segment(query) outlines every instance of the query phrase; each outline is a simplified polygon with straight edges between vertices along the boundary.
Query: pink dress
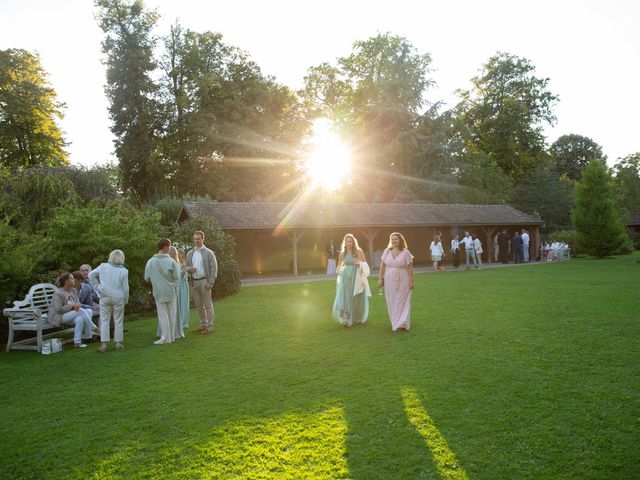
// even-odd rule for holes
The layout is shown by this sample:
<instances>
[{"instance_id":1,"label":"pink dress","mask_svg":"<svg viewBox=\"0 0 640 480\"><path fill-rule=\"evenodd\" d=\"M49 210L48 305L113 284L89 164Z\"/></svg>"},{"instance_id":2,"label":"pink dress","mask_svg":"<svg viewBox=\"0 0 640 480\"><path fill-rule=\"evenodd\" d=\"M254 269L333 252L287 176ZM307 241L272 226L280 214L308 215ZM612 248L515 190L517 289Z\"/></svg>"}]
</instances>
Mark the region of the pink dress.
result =
<instances>
[{"instance_id":1,"label":"pink dress","mask_svg":"<svg viewBox=\"0 0 640 480\"><path fill-rule=\"evenodd\" d=\"M410 329L410 314L412 290L409 287L409 275L406 267L413 263L413 257L409 251L405 249L400 252L396 258L393 258L390 249L386 249L381 257L386 267L384 275L384 289L388 312L391 321L392 329L394 332L401 328Z\"/></svg>"}]
</instances>

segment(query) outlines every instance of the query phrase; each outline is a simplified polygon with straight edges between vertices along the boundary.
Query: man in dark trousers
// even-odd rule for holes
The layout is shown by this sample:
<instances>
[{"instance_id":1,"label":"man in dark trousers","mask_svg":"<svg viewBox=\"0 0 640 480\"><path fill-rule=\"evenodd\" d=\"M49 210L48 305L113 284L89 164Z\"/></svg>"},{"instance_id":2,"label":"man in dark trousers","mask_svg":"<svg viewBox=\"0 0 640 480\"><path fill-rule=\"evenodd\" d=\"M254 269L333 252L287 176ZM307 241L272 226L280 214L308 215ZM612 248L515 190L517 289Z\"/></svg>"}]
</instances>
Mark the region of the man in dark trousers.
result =
<instances>
[{"instance_id":1,"label":"man in dark trousers","mask_svg":"<svg viewBox=\"0 0 640 480\"><path fill-rule=\"evenodd\" d=\"M498 236L499 256L499 261L504 264L508 263L508 247L509 241L508 236L505 229L503 229Z\"/></svg>"},{"instance_id":2,"label":"man in dark trousers","mask_svg":"<svg viewBox=\"0 0 640 480\"><path fill-rule=\"evenodd\" d=\"M512 248L514 256L514 263L519 264L523 262L523 241L519 233L516 231L512 240Z\"/></svg>"}]
</instances>

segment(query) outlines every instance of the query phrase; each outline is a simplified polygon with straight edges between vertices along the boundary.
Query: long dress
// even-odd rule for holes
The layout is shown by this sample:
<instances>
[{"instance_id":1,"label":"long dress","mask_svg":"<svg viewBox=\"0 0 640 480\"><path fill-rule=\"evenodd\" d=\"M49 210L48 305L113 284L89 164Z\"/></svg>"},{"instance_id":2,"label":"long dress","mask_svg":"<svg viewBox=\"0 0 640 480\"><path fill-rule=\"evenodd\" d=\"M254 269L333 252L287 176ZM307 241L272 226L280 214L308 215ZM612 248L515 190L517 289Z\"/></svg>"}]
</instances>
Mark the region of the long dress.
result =
<instances>
[{"instance_id":1,"label":"long dress","mask_svg":"<svg viewBox=\"0 0 640 480\"><path fill-rule=\"evenodd\" d=\"M186 266L182 266L181 269L180 279L178 283L176 304L177 310L176 322L174 332L174 339L185 338L184 329L189 327L189 313L190 302L188 280L188 274L186 270ZM157 337L161 336L160 326L158 324Z\"/></svg>"},{"instance_id":2,"label":"long dress","mask_svg":"<svg viewBox=\"0 0 640 480\"><path fill-rule=\"evenodd\" d=\"M180 280L178 285L177 304L178 308L177 323L179 325L184 329L189 327L190 302L188 280L188 274L186 270L186 266L182 266Z\"/></svg>"},{"instance_id":3,"label":"long dress","mask_svg":"<svg viewBox=\"0 0 640 480\"><path fill-rule=\"evenodd\" d=\"M394 332L402 328L409 330L410 326L410 316L412 291L409 287L409 274L407 271L407 266L413 263L413 257L409 251L404 249L394 258L390 249L386 249L383 255L382 260L386 266L384 276L384 289L386 302L391 325Z\"/></svg>"},{"instance_id":4,"label":"long dress","mask_svg":"<svg viewBox=\"0 0 640 480\"><path fill-rule=\"evenodd\" d=\"M359 294L354 296L354 290L356 278L356 274L358 269L354 264L358 259L347 252L344 258L342 267L338 273L335 300L333 306L332 313L335 320L342 324L349 327L353 325L366 322L369 308L368 299L365 292Z\"/></svg>"}]
</instances>

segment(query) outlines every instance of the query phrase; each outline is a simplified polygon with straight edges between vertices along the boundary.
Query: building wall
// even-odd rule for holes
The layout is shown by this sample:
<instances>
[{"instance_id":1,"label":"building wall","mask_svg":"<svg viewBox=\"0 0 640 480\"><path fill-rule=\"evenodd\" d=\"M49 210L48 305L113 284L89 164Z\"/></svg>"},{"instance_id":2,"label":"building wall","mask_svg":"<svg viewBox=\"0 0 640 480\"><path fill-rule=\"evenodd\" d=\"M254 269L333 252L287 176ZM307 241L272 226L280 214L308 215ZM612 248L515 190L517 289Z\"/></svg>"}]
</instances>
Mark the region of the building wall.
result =
<instances>
[{"instance_id":1,"label":"building wall","mask_svg":"<svg viewBox=\"0 0 640 480\"><path fill-rule=\"evenodd\" d=\"M334 240L334 246L339 249L345 233L352 233L358 241L369 263L373 263L370 256L367 234L377 230L373 243L373 248L379 258L380 253L387 247L390 234L395 231L402 233L405 238L416 265L428 265L431 261L429 246L436 232L441 232L445 253L444 264L451 263L450 251L450 242L457 231L461 238L466 230L479 237L483 245L483 262L488 262L493 250L492 242L488 244L487 232L493 237L504 227L510 237L516 229L526 228L532 236L532 258L536 258L533 252L534 237L533 232L535 227L523 225L515 226L495 226L483 227L430 227L359 229L332 228L328 229L306 229L298 244L298 270L300 275L321 270L327 266L325 252L330 240ZM250 274L276 272L291 272L293 264L293 249L291 240L283 234L274 236L271 230L225 230L236 239L236 258L242 272Z\"/></svg>"}]
</instances>

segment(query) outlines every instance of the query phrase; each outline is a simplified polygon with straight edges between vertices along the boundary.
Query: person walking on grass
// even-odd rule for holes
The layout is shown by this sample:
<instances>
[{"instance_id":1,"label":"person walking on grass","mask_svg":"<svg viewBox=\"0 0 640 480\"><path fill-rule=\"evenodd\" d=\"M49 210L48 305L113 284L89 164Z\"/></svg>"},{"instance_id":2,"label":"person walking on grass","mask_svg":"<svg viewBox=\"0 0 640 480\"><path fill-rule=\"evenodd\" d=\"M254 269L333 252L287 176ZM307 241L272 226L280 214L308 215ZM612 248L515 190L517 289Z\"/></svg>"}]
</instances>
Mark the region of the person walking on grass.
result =
<instances>
[{"instance_id":1,"label":"person walking on grass","mask_svg":"<svg viewBox=\"0 0 640 480\"><path fill-rule=\"evenodd\" d=\"M343 240L341 250L339 254L337 269L338 275L336 283L336 292L332 312L334 319L345 327L350 327L355 324L361 324L366 322L368 316L370 291L367 278L370 272L365 256L356 239L352 234L346 234Z\"/></svg>"},{"instance_id":2,"label":"person walking on grass","mask_svg":"<svg viewBox=\"0 0 640 480\"><path fill-rule=\"evenodd\" d=\"M199 332L202 334L208 334L212 332L214 328L214 308L212 300L212 290L216 280L218 271L217 259L213 251L208 248L204 245L205 234L201 231L196 231L193 235L193 240L194 248L189 251L186 256L186 269L189 274L189 282L192 296L200 317L200 325Z\"/></svg>"},{"instance_id":3,"label":"person walking on grass","mask_svg":"<svg viewBox=\"0 0 640 480\"><path fill-rule=\"evenodd\" d=\"M406 331L410 330L410 317L412 292L414 287L413 270L413 257L407 248L407 244L402 234L395 232L390 235L389 245L383 253L381 266L379 274L378 288L384 288L385 297L389 316L393 333L402 330Z\"/></svg>"},{"instance_id":4,"label":"person walking on grass","mask_svg":"<svg viewBox=\"0 0 640 480\"><path fill-rule=\"evenodd\" d=\"M171 240L163 238L157 242L158 253L153 256L147 263L145 268L144 279L151 282L157 309L160 333L161 337L153 343L157 345L172 343L174 342L174 333L176 328L177 314L177 290L180 277L180 265L169 256L169 252L171 247Z\"/></svg>"}]
</instances>

